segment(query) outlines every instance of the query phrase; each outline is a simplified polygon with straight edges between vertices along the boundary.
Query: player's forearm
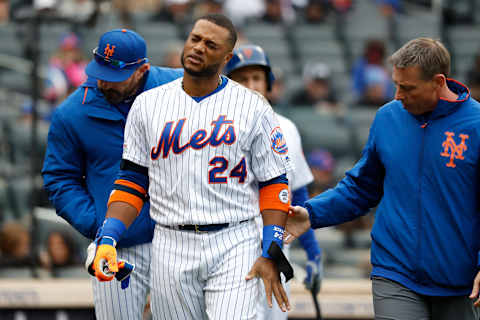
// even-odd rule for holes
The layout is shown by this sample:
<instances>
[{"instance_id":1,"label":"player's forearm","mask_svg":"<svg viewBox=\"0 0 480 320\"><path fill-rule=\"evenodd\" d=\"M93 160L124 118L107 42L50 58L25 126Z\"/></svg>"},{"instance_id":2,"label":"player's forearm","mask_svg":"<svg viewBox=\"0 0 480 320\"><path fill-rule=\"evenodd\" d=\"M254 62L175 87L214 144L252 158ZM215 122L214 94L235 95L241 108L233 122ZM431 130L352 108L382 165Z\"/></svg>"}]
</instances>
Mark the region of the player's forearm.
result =
<instances>
[{"instance_id":1,"label":"player's forearm","mask_svg":"<svg viewBox=\"0 0 480 320\"><path fill-rule=\"evenodd\" d=\"M131 225L136 218L138 214L137 208L126 202L116 201L117 202L112 202L109 206L107 211L106 218L115 218L121 221L127 229Z\"/></svg>"},{"instance_id":2,"label":"player's forearm","mask_svg":"<svg viewBox=\"0 0 480 320\"><path fill-rule=\"evenodd\" d=\"M276 225L284 227L286 223L287 217L287 213L279 210L273 210L267 209L262 211L262 215L263 225Z\"/></svg>"}]
</instances>

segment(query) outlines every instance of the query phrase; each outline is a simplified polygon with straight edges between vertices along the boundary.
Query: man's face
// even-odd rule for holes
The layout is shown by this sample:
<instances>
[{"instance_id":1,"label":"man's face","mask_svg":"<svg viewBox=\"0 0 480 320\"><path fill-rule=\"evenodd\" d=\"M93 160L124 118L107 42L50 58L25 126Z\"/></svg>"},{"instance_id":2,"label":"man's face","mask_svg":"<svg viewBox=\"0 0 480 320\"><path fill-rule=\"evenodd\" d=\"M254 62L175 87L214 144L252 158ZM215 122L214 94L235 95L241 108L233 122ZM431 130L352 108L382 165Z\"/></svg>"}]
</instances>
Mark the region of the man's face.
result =
<instances>
[{"instance_id":1,"label":"man's face","mask_svg":"<svg viewBox=\"0 0 480 320\"><path fill-rule=\"evenodd\" d=\"M141 65L127 80L120 82L110 82L101 80L97 80L97 85L99 89L103 94L105 98L109 103L114 105L118 104L122 102L129 97L133 96L138 88L140 82L145 72L149 68L145 65Z\"/></svg>"},{"instance_id":2,"label":"man's face","mask_svg":"<svg viewBox=\"0 0 480 320\"><path fill-rule=\"evenodd\" d=\"M422 80L420 67L416 66L402 68L398 68L394 66L392 76L393 81L396 87L395 99L400 100L407 111L414 115L420 115L433 110L436 106L440 97L439 89L440 89L438 78L442 75L436 75L432 80Z\"/></svg>"},{"instance_id":3,"label":"man's face","mask_svg":"<svg viewBox=\"0 0 480 320\"><path fill-rule=\"evenodd\" d=\"M252 90L256 91L264 96L268 95L267 94L267 80L266 73L264 68L260 66L248 66L235 70L229 75L231 79L238 82L248 88Z\"/></svg>"},{"instance_id":4,"label":"man's face","mask_svg":"<svg viewBox=\"0 0 480 320\"><path fill-rule=\"evenodd\" d=\"M329 95L329 86L327 80L323 79L310 79L306 84L306 89L311 98L316 101L320 101L326 99Z\"/></svg>"},{"instance_id":5,"label":"man's face","mask_svg":"<svg viewBox=\"0 0 480 320\"><path fill-rule=\"evenodd\" d=\"M181 58L182 66L187 73L194 77L211 77L220 72L223 67L230 58L232 49L229 40L229 31L209 21L203 19L196 22L188 38L185 43Z\"/></svg>"}]
</instances>

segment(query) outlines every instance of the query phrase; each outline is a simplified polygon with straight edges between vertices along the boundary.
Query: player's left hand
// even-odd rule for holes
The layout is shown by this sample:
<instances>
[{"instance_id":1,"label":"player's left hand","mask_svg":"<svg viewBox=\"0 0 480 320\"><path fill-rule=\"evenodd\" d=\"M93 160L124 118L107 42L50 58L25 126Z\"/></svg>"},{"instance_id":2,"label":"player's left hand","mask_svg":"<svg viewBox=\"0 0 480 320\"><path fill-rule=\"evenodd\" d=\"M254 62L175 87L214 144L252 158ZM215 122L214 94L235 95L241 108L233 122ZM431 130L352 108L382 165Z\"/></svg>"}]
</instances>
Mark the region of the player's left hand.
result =
<instances>
[{"instance_id":1,"label":"player's left hand","mask_svg":"<svg viewBox=\"0 0 480 320\"><path fill-rule=\"evenodd\" d=\"M474 280L473 287L472 291L469 297L469 298L475 302L473 302L475 307L480 307L480 298L479 294L480 288L480 271L479 271L476 276Z\"/></svg>"},{"instance_id":2,"label":"player's left hand","mask_svg":"<svg viewBox=\"0 0 480 320\"><path fill-rule=\"evenodd\" d=\"M307 262L306 269L307 276L304 280L304 283L307 289L311 291L315 296L320 292L323 275L323 266L321 257L321 253L315 257L315 260L310 260Z\"/></svg>"},{"instance_id":3,"label":"player's left hand","mask_svg":"<svg viewBox=\"0 0 480 320\"><path fill-rule=\"evenodd\" d=\"M308 211L304 208L300 206L290 206L287 220L285 228L284 243L288 244L297 238L310 229L311 226Z\"/></svg>"},{"instance_id":4,"label":"player's left hand","mask_svg":"<svg viewBox=\"0 0 480 320\"><path fill-rule=\"evenodd\" d=\"M263 280L268 304L271 309L272 305L272 292L280 308L284 312L288 311L291 309L289 301L286 292L282 285L280 278L280 274L277 269L273 261L267 258L263 257L259 257L255 262L253 266L246 277L247 281L252 279L256 277L260 277Z\"/></svg>"}]
</instances>

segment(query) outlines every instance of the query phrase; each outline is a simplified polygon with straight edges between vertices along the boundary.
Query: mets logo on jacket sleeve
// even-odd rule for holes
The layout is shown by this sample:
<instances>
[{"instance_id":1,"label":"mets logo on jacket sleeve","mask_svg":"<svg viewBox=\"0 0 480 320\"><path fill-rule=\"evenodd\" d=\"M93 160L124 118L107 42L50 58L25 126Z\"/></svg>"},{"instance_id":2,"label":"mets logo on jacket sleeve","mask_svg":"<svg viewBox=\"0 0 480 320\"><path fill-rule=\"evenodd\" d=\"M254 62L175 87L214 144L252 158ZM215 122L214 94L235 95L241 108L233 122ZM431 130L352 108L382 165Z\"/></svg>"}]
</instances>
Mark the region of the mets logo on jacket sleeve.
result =
<instances>
[{"instance_id":1,"label":"mets logo on jacket sleeve","mask_svg":"<svg viewBox=\"0 0 480 320\"><path fill-rule=\"evenodd\" d=\"M283 133L280 127L276 126L272 131L270 135L271 143L271 147L273 151L277 153L282 155L287 154L288 150L287 144Z\"/></svg>"},{"instance_id":2,"label":"mets logo on jacket sleeve","mask_svg":"<svg viewBox=\"0 0 480 320\"><path fill-rule=\"evenodd\" d=\"M453 159L464 160L463 152L468 149L465 141L470 137L466 134L459 134L461 142L457 145L453 137L456 135L452 132L447 131L445 132L446 138L442 144L443 152L441 152L441 156L449 158L449 162L445 165L448 167L455 168L457 164L455 164Z\"/></svg>"}]
</instances>

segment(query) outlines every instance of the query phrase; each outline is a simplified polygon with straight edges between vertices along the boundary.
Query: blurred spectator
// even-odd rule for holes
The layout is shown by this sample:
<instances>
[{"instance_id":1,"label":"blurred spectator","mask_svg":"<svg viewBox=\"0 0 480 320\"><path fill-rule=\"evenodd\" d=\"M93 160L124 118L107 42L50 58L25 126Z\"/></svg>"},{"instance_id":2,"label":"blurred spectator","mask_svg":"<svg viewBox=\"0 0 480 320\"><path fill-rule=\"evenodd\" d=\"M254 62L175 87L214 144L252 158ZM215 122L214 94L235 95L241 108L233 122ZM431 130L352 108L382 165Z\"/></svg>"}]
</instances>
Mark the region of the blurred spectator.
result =
<instances>
[{"instance_id":1,"label":"blurred spectator","mask_svg":"<svg viewBox=\"0 0 480 320\"><path fill-rule=\"evenodd\" d=\"M480 51L476 54L473 65L467 74L467 84L470 90L472 97L477 100L480 101Z\"/></svg>"},{"instance_id":2,"label":"blurred spectator","mask_svg":"<svg viewBox=\"0 0 480 320\"><path fill-rule=\"evenodd\" d=\"M317 111L323 113L341 113L340 106L337 100L336 96L331 84L331 73L330 69L325 63L317 62L304 64L303 76L304 86L292 96L290 103L291 106L308 106L312 107Z\"/></svg>"},{"instance_id":3,"label":"blurred spectator","mask_svg":"<svg viewBox=\"0 0 480 320\"><path fill-rule=\"evenodd\" d=\"M284 107L287 105L287 101L285 101L285 93L286 93L284 72L278 67L273 67L272 69L275 79L272 86L271 90L267 92L267 98L272 106L276 107L276 109Z\"/></svg>"},{"instance_id":4,"label":"blurred spectator","mask_svg":"<svg viewBox=\"0 0 480 320\"><path fill-rule=\"evenodd\" d=\"M201 0L196 2L196 4L194 8L193 20L207 14L212 14L214 13L223 14L223 8L224 0Z\"/></svg>"},{"instance_id":5,"label":"blurred spectator","mask_svg":"<svg viewBox=\"0 0 480 320\"><path fill-rule=\"evenodd\" d=\"M312 24L324 22L326 17L328 13L328 0L309 0L304 10L305 21Z\"/></svg>"},{"instance_id":6,"label":"blurred spectator","mask_svg":"<svg viewBox=\"0 0 480 320\"><path fill-rule=\"evenodd\" d=\"M313 174L314 180L309 187L310 197L313 197L334 186L334 179L335 161L332 155L329 151L322 149L315 149L309 153L307 157L307 161Z\"/></svg>"},{"instance_id":7,"label":"blurred spectator","mask_svg":"<svg viewBox=\"0 0 480 320\"><path fill-rule=\"evenodd\" d=\"M57 11L60 16L68 18L79 22L83 22L88 20L95 11L95 5L94 1L90 0L64 0L62 1L56 1L55 6Z\"/></svg>"},{"instance_id":8,"label":"blurred spectator","mask_svg":"<svg viewBox=\"0 0 480 320\"><path fill-rule=\"evenodd\" d=\"M388 18L391 17L401 10L401 1L399 0L376 0L376 2L378 6L380 12L383 16Z\"/></svg>"},{"instance_id":9,"label":"blurred spectator","mask_svg":"<svg viewBox=\"0 0 480 320\"><path fill-rule=\"evenodd\" d=\"M0 0L0 24L7 23L9 19L9 9L10 5L9 4L9 0Z\"/></svg>"},{"instance_id":10,"label":"blurred spectator","mask_svg":"<svg viewBox=\"0 0 480 320\"><path fill-rule=\"evenodd\" d=\"M0 263L0 267L9 267L32 266L33 262L31 252L31 237L28 229L22 224L15 222L7 222L0 228L0 248L1 252Z\"/></svg>"},{"instance_id":11,"label":"blurred spectator","mask_svg":"<svg viewBox=\"0 0 480 320\"><path fill-rule=\"evenodd\" d=\"M69 33L61 38L58 50L54 53L49 62L48 72L44 96L52 105L56 105L60 102L86 80L86 76L84 70L86 65L86 61L81 50L79 38L73 33Z\"/></svg>"},{"instance_id":12,"label":"blurred spectator","mask_svg":"<svg viewBox=\"0 0 480 320\"><path fill-rule=\"evenodd\" d=\"M386 51L385 46L383 41L374 39L370 39L366 43L363 56L359 58L355 64L353 71L353 88L356 95L358 103L375 107L378 107L394 98L394 86L388 71L385 65Z\"/></svg>"},{"instance_id":13,"label":"blurred spectator","mask_svg":"<svg viewBox=\"0 0 480 320\"><path fill-rule=\"evenodd\" d=\"M56 276L56 270L59 268L78 265L81 263L79 254L78 253L73 238L65 232L56 230L49 233L45 245L45 250L40 253L40 262L42 267L51 271L53 276Z\"/></svg>"},{"instance_id":14,"label":"blurred spectator","mask_svg":"<svg viewBox=\"0 0 480 320\"><path fill-rule=\"evenodd\" d=\"M340 14L344 14L349 11L352 7L352 0L330 0L331 5L335 12L336 12Z\"/></svg>"},{"instance_id":15,"label":"blurred spectator","mask_svg":"<svg viewBox=\"0 0 480 320\"><path fill-rule=\"evenodd\" d=\"M452 25L471 24L475 23L475 14L477 11L477 9L480 4L478 0L464 0L462 1L445 1L443 8L443 23L447 25Z\"/></svg>"},{"instance_id":16,"label":"blurred spectator","mask_svg":"<svg viewBox=\"0 0 480 320\"><path fill-rule=\"evenodd\" d=\"M181 61L181 55L183 48L183 43L179 42L173 42L168 45L161 65L165 67L176 68L182 68Z\"/></svg>"},{"instance_id":17,"label":"blurred spectator","mask_svg":"<svg viewBox=\"0 0 480 320\"><path fill-rule=\"evenodd\" d=\"M154 20L177 23L183 23L187 22L189 17L191 13L192 2L189 0L165 0L162 7L160 9L152 18Z\"/></svg>"},{"instance_id":18,"label":"blurred spectator","mask_svg":"<svg viewBox=\"0 0 480 320\"><path fill-rule=\"evenodd\" d=\"M264 1L258 0L225 0L223 8L227 16L229 16L232 21L235 25L238 28L245 24L246 21L256 19L260 17L264 11Z\"/></svg>"},{"instance_id":19,"label":"blurred spectator","mask_svg":"<svg viewBox=\"0 0 480 320\"><path fill-rule=\"evenodd\" d=\"M264 13L261 20L268 23L278 24L289 23L293 22L295 19L295 14L293 10L292 4L290 0L264 0L265 8Z\"/></svg>"}]
</instances>

